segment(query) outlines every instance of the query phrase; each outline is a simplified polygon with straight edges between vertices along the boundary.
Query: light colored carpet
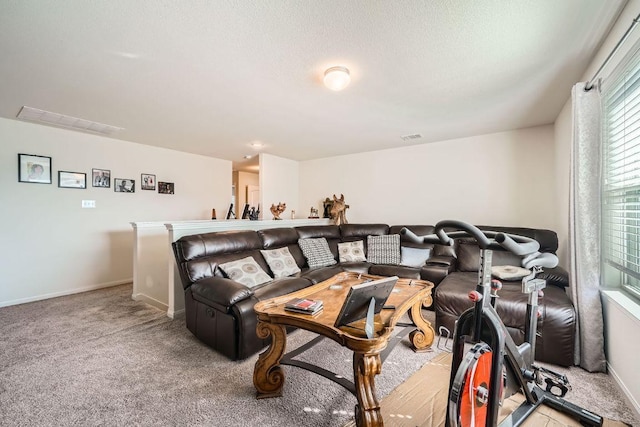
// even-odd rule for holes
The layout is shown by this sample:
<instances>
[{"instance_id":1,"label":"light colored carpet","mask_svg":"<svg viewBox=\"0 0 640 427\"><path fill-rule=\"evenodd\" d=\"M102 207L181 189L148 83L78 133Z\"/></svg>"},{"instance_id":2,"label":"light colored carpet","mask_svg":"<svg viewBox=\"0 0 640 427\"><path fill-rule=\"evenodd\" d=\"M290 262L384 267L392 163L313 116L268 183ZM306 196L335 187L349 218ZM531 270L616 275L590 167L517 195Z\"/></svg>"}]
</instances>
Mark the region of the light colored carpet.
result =
<instances>
[{"instance_id":1,"label":"light colored carpet","mask_svg":"<svg viewBox=\"0 0 640 427\"><path fill-rule=\"evenodd\" d=\"M173 425L208 426L341 426L353 419L354 396L339 386L319 376L294 367L285 366L286 382L283 397L257 400L252 381L253 369L257 356L238 362L230 361L201 343L185 328L183 319L170 320L163 312L143 303L131 300L131 284L106 289L0 309L0 426L17 426ZM590 395L586 402L607 417L636 424L633 414L625 405L611 378L604 374L592 375L574 367L568 372L574 388L572 396ZM415 353L408 348L405 338L390 355L376 381L378 395L381 399L439 352ZM351 355L336 343L326 340L303 357L351 378ZM290 335L288 350L302 345L315 335L304 331L297 331Z\"/></svg>"},{"instance_id":2,"label":"light colored carpet","mask_svg":"<svg viewBox=\"0 0 640 427\"><path fill-rule=\"evenodd\" d=\"M256 356L240 362L230 361L201 343L186 329L183 319L171 320L162 312L143 303L131 300L131 285L126 285L86 293L0 309L0 426L26 425L33 426L58 425L146 425L257 426L339 426L352 418L356 399L348 391L321 377L294 367L285 366L286 380L283 397L257 400L252 380ZM385 395L436 354L432 353L415 354L402 341L387 360L376 381L379 395ZM316 362L346 377L351 377L352 355L335 343L326 339L302 359ZM288 350L303 344L316 335L303 331L291 333Z\"/></svg>"}]
</instances>

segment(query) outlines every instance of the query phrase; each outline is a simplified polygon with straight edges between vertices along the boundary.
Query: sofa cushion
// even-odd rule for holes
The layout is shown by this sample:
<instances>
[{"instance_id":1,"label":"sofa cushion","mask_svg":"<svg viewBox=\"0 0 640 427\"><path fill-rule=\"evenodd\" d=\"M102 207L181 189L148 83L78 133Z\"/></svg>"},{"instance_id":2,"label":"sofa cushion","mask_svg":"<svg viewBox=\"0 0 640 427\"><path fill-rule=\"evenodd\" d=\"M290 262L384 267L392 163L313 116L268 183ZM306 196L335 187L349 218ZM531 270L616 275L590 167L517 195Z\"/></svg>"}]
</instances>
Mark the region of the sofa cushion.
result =
<instances>
[{"instance_id":1,"label":"sofa cushion","mask_svg":"<svg viewBox=\"0 0 640 427\"><path fill-rule=\"evenodd\" d=\"M240 231L233 231L215 232L185 236L182 237L174 243L176 251L182 261L189 261L197 258L208 257L215 255L238 252L262 248L262 243L260 238L255 231L245 230Z\"/></svg>"},{"instance_id":2,"label":"sofa cushion","mask_svg":"<svg viewBox=\"0 0 640 427\"><path fill-rule=\"evenodd\" d=\"M431 254L431 248L417 248L401 246L401 259L400 264L404 266L415 267L422 267L426 262L429 258Z\"/></svg>"},{"instance_id":3,"label":"sofa cushion","mask_svg":"<svg viewBox=\"0 0 640 427\"><path fill-rule=\"evenodd\" d=\"M475 241L469 241L463 240L459 242L457 249L457 270L463 272L469 272L478 271L480 263L480 249ZM523 258L505 250L493 250L492 259L492 265L495 266L505 265L520 266Z\"/></svg>"},{"instance_id":4,"label":"sofa cushion","mask_svg":"<svg viewBox=\"0 0 640 427\"><path fill-rule=\"evenodd\" d=\"M248 257L218 265L220 269L231 279L243 284L250 288L273 280L256 262L253 257L249 256Z\"/></svg>"},{"instance_id":5,"label":"sofa cushion","mask_svg":"<svg viewBox=\"0 0 640 427\"><path fill-rule=\"evenodd\" d=\"M278 249L266 250L261 250L262 254L269 266L275 278L285 277L300 272L300 269L296 263L287 246Z\"/></svg>"},{"instance_id":6,"label":"sofa cushion","mask_svg":"<svg viewBox=\"0 0 640 427\"><path fill-rule=\"evenodd\" d=\"M302 277L284 277L279 279L275 279L270 283L264 285L253 290L255 297L262 301L263 300L284 295L290 293L306 288L312 284L310 280Z\"/></svg>"},{"instance_id":7,"label":"sofa cushion","mask_svg":"<svg viewBox=\"0 0 640 427\"><path fill-rule=\"evenodd\" d=\"M392 264L396 265L400 263L401 258L400 253L400 235L396 234L391 235L375 236L367 236L367 261L374 264Z\"/></svg>"},{"instance_id":8,"label":"sofa cushion","mask_svg":"<svg viewBox=\"0 0 640 427\"><path fill-rule=\"evenodd\" d=\"M420 279L420 269L414 267L410 267L398 265L374 264L369 268L369 274L389 277L393 276L397 276L402 278L415 279Z\"/></svg>"},{"instance_id":9,"label":"sofa cushion","mask_svg":"<svg viewBox=\"0 0 640 427\"><path fill-rule=\"evenodd\" d=\"M311 269L303 269L300 276L309 280L314 284L316 284L328 279L339 273L343 272L344 270L341 265L335 263L335 265L317 268Z\"/></svg>"},{"instance_id":10,"label":"sofa cushion","mask_svg":"<svg viewBox=\"0 0 640 427\"><path fill-rule=\"evenodd\" d=\"M386 224L341 224L340 226L341 242L362 241L363 243L365 254L367 251L366 238L370 235L385 235L389 234L389 226Z\"/></svg>"},{"instance_id":11,"label":"sofa cushion","mask_svg":"<svg viewBox=\"0 0 640 427\"><path fill-rule=\"evenodd\" d=\"M338 265L345 271L365 274L369 273L369 270L372 264L365 261L360 262L342 262Z\"/></svg>"},{"instance_id":12,"label":"sofa cushion","mask_svg":"<svg viewBox=\"0 0 640 427\"><path fill-rule=\"evenodd\" d=\"M312 238L300 239L298 243L307 261L308 266L311 268L315 268L333 265L337 263L329 248L326 238L322 237L320 238Z\"/></svg>"},{"instance_id":13,"label":"sofa cushion","mask_svg":"<svg viewBox=\"0 0 640 427\"><path fill-rule=\"evenodd\" d=\"M366 261L366 257L364 251L363 240L357 241L340 243L338 244L339 260L341 263L346 262L359 262Z\"/></svg>"}]
</instances>

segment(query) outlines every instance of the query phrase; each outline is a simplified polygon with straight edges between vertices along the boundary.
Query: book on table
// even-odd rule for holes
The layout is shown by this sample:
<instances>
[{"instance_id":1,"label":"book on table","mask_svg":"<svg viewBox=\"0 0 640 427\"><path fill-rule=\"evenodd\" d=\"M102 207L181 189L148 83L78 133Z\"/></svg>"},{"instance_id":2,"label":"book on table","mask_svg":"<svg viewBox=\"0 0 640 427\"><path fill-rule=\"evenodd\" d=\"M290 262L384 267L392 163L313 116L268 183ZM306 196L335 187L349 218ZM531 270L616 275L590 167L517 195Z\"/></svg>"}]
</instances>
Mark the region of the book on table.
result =
<instances>
[{"instance_id":1,"label":"book on table","mask_svg":"<svg viewBox=\"0 0 640 427\"><path fill-rule=\"evenodd\" d=\"M313 315L319 312L323 307L323 302L320 300L305 299L295 298L285 303L285 310L298 313L309 314Z\"/></svg>"}]
</instances>

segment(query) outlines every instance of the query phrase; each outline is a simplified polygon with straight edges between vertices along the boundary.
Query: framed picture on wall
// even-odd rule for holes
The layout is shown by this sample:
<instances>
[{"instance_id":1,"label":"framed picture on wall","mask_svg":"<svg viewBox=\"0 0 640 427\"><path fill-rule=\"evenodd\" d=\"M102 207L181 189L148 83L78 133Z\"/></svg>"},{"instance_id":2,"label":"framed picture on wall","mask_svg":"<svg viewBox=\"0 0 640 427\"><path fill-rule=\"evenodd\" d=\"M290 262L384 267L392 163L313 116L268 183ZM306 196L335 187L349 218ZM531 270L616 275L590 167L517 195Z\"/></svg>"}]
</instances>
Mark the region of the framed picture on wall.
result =
<instances>
[{"instance_id":1,"label":"framed picture on wall","mask_svg":"<svg viewBox=\"0 0 640 427\"><path fill-rule=\"evenodd\" d=\"M158 185L158 193L163 194L174 194L174 183L166 182L159 182Z\"/></svg>"},{"instance_id":2,"label":"framed picture on wall","mask_svg":"<svg viewBox=\"0 0 640 427\"><path fill-rule=\"evenodd\" d=\"M156 176L152 174L141 174L141 189L144 190L155 190L156 188Z\"/></svg>"},{"instance_id":3,"label":"framed picture on wall","mask_svg":"<svg viewBox=\"0 0 640 427\"><path fill-rule=\"evenodd\" d=\"M94 187L109 188L111 180L110 179L110 170L102 169L98 169L94 168L92 171L92 186Z\"/></svg>"},{"instance_id":4,"label":"framed picture on wall","mask_svg":"<svg viewBox=\"0 0 640 427\"><path fill-rule=\"evenodd\" d=\"M51 157L37 155L25 154L20 153L18 156L18 168L19 182L35 183L52 184L52 168L51 170L52 161Z\"/></svg>"},{"instance_id":5,"label":"framed picture on wall","mask_svg":"<svg viewBox=\"0 0 640 427\"><path fill-rule=\"evenodd\" d=\"M67 188L86 189L86 175L85 173L65 171L58 171L58 187L63 188Z\"/></svg>"},{"instance_id":6,"label":"framed picture on wall","mask_svg":"<svg viewBox=\"0 0 640 427\"><path fill-rule=\"evenodd\" d=\"M134 193L135 191L135 180L131 179L114 178L114 190L115 192L119 192Z\"/></svg>"}]
</instances>

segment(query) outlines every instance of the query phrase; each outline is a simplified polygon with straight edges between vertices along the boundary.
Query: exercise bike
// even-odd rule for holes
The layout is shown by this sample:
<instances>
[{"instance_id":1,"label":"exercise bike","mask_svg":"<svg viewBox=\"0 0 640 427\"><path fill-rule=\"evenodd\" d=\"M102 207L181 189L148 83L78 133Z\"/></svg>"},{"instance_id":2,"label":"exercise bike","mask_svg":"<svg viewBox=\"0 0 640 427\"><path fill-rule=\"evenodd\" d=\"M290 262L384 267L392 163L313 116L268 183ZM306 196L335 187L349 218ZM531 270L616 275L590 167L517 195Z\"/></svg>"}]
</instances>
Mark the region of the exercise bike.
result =
<instances>
[{"instance_id":1,"label":"exercise bike","mask_svg":"<svg viewBox=\"0 0 640 427\"><path fill-rule=\"evenodd\" d=\"M472 225L458 221L447 220L437 223L433 234L419 237L405 227L400 232L414 242L452 245L455 238L474 238L480 247L480 261L477 288L468 294L474 305L462 314L456 322L452 348L453 357L449 388L446 425L451 427L510 426L519 426L541 405L546 405L566 414L584 425L601 427L603 418L563 399L569 387L568 380L562 375L534 364L538 311L538 300L547 281L535 277L544 268L554 268L559 261L554 254L538 252L539 244L536 240L522 236L492 231L483 231ZM531 269L531 273L522 279L522 292L528 295L524 340L520 346L515 344L495 309L498 293L502 286L500 282L491 279L492 249L506 249L521 257L523 268ZM525 397L524 402L498 424L499 408L503 400L520 391Z\"/></svg>"}]
</instances>

